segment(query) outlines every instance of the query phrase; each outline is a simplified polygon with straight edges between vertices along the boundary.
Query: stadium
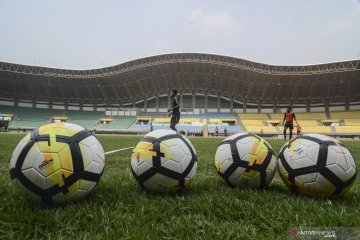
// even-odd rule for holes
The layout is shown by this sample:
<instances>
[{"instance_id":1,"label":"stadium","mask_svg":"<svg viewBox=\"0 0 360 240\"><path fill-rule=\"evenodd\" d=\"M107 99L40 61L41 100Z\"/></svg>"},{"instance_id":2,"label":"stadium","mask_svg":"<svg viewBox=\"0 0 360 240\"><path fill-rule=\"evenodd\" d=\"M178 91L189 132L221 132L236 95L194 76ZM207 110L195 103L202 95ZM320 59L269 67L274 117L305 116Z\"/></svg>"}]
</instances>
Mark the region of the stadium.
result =
<instances>
[{"instance_id":1,"label":"stadium","mask_svg":"<svg viewBox=\"0 0 360 240\"><path fill-rule=\"evenodd\" d=\"M342 138L360 139L360 60L301 66L279 66L263 64L227 56L193 53L175 53L142 58L105 68L86 70L72 70L30 66L1 62L0 67L0 112L3 126L10 131L23 131L32 130L44 124L54 122L73 122L99 133L115 133L142 134L150 131L151 126L155 129L169 128L169 118L165 115L170 105L170 90L177 89L181 97L180 104L182 115L178 128L192 135L213 135L217 126L222 134L226 128L229 133L248 132L276 137L281 136L283 115L288 105L292 107L304 133L321 133Z\"/></svg>"},{"instance_id":2,"label":"stadium","mask_svg":"<svg viewBox=\"0 0 360 240\"><path fill-rule=\"evenodd\" d=\"M227 56L199 53L173 53L142 58L109 67L86 70L60 69L0 62L0 199L0 238L13 239L218 239L223 237L237 239L282 239L300 234L302 229L325 231L359 239L358 205L360 193L359 180L355 180L360 156L359 142L360 132L360 60L337 62L314 65L290 66L270 65ZM287 185L285 172L292 170L286 163L286 150L297 138L287 142L282 139L284 114L290 105L304 133L320 134L324 140L303 136L298 142L314 141L309 145L301 145L300 159L311 159L315 154L316 164L287 175L298 174L290 179L293 189ZM257 164L262 155L251 152L247 155L253 158L253 166L243 164L246 176L261 176L260 189L234 187L238 181L230 178L240 169L235 161L222 173L222 156L229 154L231 159L240 158L239 152L233 152L233 135L240 141L250 139L251 148L266 150L266 169ZM175 136L173 131L161 141L152 130L171 129L167 110L173 106L170 92L176 88L180 97L181 118L176 128L187 135L175 134L176 140L167 138ZM334 195L354 187L344 196L336 198L300 196L293 191L301 179L305 179L301 186L328 184ZM189 189L175 193L150 193L142 189L160 186L152 183L161 172L164 182L175 181L175 190L183 189L191 183ZM180 174L166 164L176 162L165 159L177 154L180 162L190 158L187 168ZM139 173L144 164L139 161L141 153L154 164L143 175ZM50 205L59 200L59 193L70 198L68 205L57 207ZM57 170L54 163L63 154L64 162L72 160L73 169L62 162ZM71 198L89 192L96 188L85 200L72 202ZM29 196L50 206L39 205L27 200ZM46 127L51 123L57 123L59 133ZM322 170L323 159L334 162ZM329 142L327 136L335 137L343 142ZM69 145L55 153L56 146ZM54 186L46 188L49 180L56 182ZM345 182L336 175L349 177ZM29 169L26 161L34 161ZM315 173L314 178L303 177ZM42 169L50 170L43 176ZM179 175L190 176L179 180ZM328 169L338 167L335 173ZM245 185L252 180L245 178ZM351 158L352 162L341 162Z\"/></svg>"},{"instance_id":3,"label":"stadium","mask_svg":"<svg viewBox=\"0 0 360 240\"><path fill-rule=\"evenodd\" d=\"M360 0L336 1L210 1L83 1L77 0L51 1L41 0L35 1L0 1L0 239L129 240L147 239L151 240L274 239L360 239L360 222L359 213L360 191L359 169L360 157Z\"/></svg>"}]
</instances>

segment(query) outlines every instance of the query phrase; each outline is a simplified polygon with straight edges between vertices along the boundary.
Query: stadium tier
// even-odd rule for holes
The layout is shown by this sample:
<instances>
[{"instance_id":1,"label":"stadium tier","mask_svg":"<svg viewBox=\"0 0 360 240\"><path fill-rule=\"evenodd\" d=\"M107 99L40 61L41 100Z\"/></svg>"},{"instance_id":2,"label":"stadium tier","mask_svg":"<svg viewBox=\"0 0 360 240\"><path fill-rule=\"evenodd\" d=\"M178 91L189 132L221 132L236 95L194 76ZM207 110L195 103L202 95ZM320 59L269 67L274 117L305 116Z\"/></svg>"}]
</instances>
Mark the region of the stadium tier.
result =
<instances>
[{"instance_id":1,"label":"stadium tier","mask_svg":"<svg viewBox=\"0 0 360 240\"><path fill-rule=\"evenodd\" d=\"M230 118L234 118L235 114L234 116L234 113L208 113L207 116L209 118L216 118L223 119Z\"/></svg>"},{"instance_id":2,"label":"stadium tier","mask_svg":"<svg viewBox=\"0 0 360 240\"><path fill-rule=\"evenodd\" d=\"M330 112L331 119L360 119L360 111L340 111L338 112Z\"/></svg>"},{"instance_id":3,"label":"stadium tier","mask_svg":"<svg viewBox=\"0 0 360 240\"><path fill-rule=\"evenodd\" d=\"M64 116L64 112L60 110L52 110L37 108L15 107L4 106L0 106L0 113L9 113L13 114L13 119L10 123L9 127L18 128L36 128L42 125L53 122L52 121L52 116Z\"/></svg>"},{"instance_id":4,"label":"stadium tier","mask_svg":"<svg viewBox=\"0 0 360 240\"><path fill-rule=\"evenodd\" d=\"M68 122L71 122L79 125L85 127L83 128L92 129L96 128L99 122L99 120L103 115L104 117L104 113L98 112L75 111L69 111L65 113L68 117Z\"/></svg>"},{"instance_id":5,"label":"stadium tier","mask_svg":"<svg viewBox=\"0 0 360 240\"><path fill-rule=\"evenodd\" d=\"M300 113L295 112L296 119L299 120L322 120L327 119L326 113L324 112L312 112L304 113L298 112ZM272 113L268 115L270 115L271 119L276 120L280 120L282 121L284 117L284 113Z\"/></svg>"},{"instance_id":6,"label":"stadium tier","mask_svg":"<svg viewBox=\"0 0 360 240\"><path fill-rule=\"evenodd\" d=\"M247 132L258 134L280 134L280 130L275 126L273 124L279 125L280 122L278 121L271 120L268 114L257 113L253 113L251 114L239 114L240 121L242 125L243 125Z\"/></svg>"},{"instance_id":7,"label":"stadium tier","mask_svg":"<svg viewBox=\"0 0 360 240\"><path fill-rule=\"evenodd\" d=\"M315 120L302 120L298 119L298 123L302 126L300 127L315 127L319 126L319 123Z\"/></svg>"},{"instance_id":8,"label":"stadium tier","mask_svg":"<svg viewBox=\"0 0 360 240\"><path fill-rule=\"evenodd\" d=\"M97 130L117 130L128 129L135 121L135 117L127 116L113 116L112 115L111 120L113 120L106 124L101 124L97 125Z\"/></svg>"},{"instance_id":9,"label":"stadium tier","mask_svg":"<svg viewBox=\"0 0 360 240\"><path fill-rule=\"evenodd\" d=\"M242 123L246 126L266 126L264 122L265 121L259 120L241 120Z\"/></svg>"},{"instance_id":10,"label":"stadium tier","mask_svg":"<svg viewBox=\"0 0 360 240\"><path fill-rule=\"evenodd\" d=\"M265 134L269 133L276 134L280 133L276 127L272 126L246 126L247 131L251 133L260 134Z\"/></svg>"},{"instance_id":11,"label":"stadium tier","mask_svg":"<svg viewBox=\"0 0 360 240\"><path fill-rule=\"evenodd\" d=\"M284 117L284 113L273 113L269 114L271 119L276 120L281 120L282 121Z\"/></svg>"},{"instance_id":12,"label":"stadium tier","mask_svg":"<svg viewBox=\"0 0 360 240\"><path fill-rule=\"evenodd\" d=\"M336 132L337 133L356 134L360 134L360 126L335 126Z\"/></svg>"},{"instance_id":13,"label":"stadium tier","mask_svg":"<svg viewBox=\"0 0 360 240\"><path fill-rule=\"evenodd\" d=\"M302 132L305 133L324 133L331 134L332 132L330 127L328 126L305 126L303 127L302 128Z\"/></svg>"},{"instance_id":14,"label":"stadium tier","mask_svg":"<svg viewBox=\"0 0 360 240\"><path fill-rule=\"evenodd\" d=\"M66 120L68 122L76 123L77 124L90 129L94 128L97 124L100 117L104 115L103 113L95 112L71 111L38 108L18 107L0 106L0 112L10 113L13 114L13 118L9 126L11 128L27 128L31 129L36 128L42 125L53 122L54 119L58 118Z\"/></svg>"},{"instance_id":15,"label":"stadium tier","mask_svg":"<svg viewBox=\"0 0 360 240\"><path fill-rule=\"evenodd\" d=\"M239 118L242 120L268 120L269 118L267 114L257 113L249 113L251 114L241 113L243 114L239 114Z\"/></svg>"},{"instance_id":16,"label":"stadium tier","mask_svg":"<svg viewBox=\"0 0 360 240\"><path fill-rule=\"evenodd\" d=\"M360 126L360 119L344 119L344 122L346 126Z\"/></svg>"},{"instance_id":17,"label":"stadium tier","mask_svg":"<svg viewBox=\"0 0 360 240\"><path fill-rule=\"evenodd\" d=\"M339 111L337 112L334 111L330 112L331 119L333 119L333 123L331 123L336 134L356 135L360 135L360 111Z\"/></svg>"},{"instance_id":18,"label":"stadium tier","mask_svg":"<svg viewBox=\"0 0 360 240\"><path fill-rule=\"evenodd\" d=\"M310 113L296 113L296 119L299 120L320 120L327 119L326 113L324 112L310 112L312 113L308 112Z\"/></svg>"}]
</instances>

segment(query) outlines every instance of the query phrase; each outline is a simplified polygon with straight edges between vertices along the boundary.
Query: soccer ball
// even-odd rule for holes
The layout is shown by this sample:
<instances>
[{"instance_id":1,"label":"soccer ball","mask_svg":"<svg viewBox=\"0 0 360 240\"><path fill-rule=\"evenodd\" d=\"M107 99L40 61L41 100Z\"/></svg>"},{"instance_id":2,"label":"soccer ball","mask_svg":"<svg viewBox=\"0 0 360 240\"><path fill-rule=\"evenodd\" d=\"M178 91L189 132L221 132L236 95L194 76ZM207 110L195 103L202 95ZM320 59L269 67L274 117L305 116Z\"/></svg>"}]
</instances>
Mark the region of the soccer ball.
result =
<instances>
[{"instance_id":1,"label":"soccer ball","mask_svg":"<svg viewBox=\"0 0 360 240\"><path fill-rule=\"evenodd\" d=\"M176 192L180 191L189 185L196 173L197 163L197 159L195 150L192 144L186 137L171 130L166 130L162 129L153 131L145 135L136 146L133 151L131 159L131 169L134 177L142 188L150 192Z\"/></svg>"},{"instance_id":2,"label":"soccer ball","mask_svg":"<svg viewBox=\"0 0 360 240\"><path fill-rule=\"evenodd\" d=\"M269 185L275 173L276 165L276 158L274 152L269 144L259 136L247 133L238 133L223 140L217 149L215 157L215 168L217 172L225 181L229 186L234 187L264 188Z\"/></svg>"},{"instance_id":3,"label":"soccer ball","mask_svg":"<svg viewBox=\"0 0 360 240\"><path fill-rule=\"evenodd\" d=\"M52 123L40 127L24 137L19 143L13 152L10 164L10 175L13 184L26 198L38 203L42 203L46 205L56 205L71 201L79 200L89 194L94 188L100 179L104 169L105 159L103 148L95 136L89 131L77 125L69 123Z\"/></svg>"},{"instance_id":4,"label":"soccer ball","mask_svg":"<svg viewBox=\"0 0 360 240\"><path fill-rule=\"evenodd\" d=\"M321 134L304 134L306 135L296 137L285 144L280 151L278 159L278 169L280 176L288 188L293 191L302 194L310 196L320 196L327 197L341 195L349 191L355 180L357 171L355 162L350 152L342 143L335 139Z\"/></svg>"}]
</instances>

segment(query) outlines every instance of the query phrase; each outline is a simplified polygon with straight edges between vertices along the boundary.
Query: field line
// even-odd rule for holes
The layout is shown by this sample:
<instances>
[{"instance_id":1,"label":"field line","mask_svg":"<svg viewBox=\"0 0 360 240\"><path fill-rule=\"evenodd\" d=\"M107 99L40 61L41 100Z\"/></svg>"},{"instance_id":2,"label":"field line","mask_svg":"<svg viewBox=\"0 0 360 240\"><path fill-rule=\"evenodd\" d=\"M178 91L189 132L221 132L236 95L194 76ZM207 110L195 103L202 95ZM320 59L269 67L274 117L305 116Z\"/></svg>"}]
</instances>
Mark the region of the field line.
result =
<instances>
[{"instance_id":1,"label":"field line","mask_svg":"<svg viewBox=\"0 0 360 240\"><path fill-rule=\"evenodd\" d=\"M114 150L106 152L105 151L105 155L111 154L117 152L124 151L130 149L132 149L136 146L130 146L132 147L128 147Z\"/></svg>"}]
</instances>

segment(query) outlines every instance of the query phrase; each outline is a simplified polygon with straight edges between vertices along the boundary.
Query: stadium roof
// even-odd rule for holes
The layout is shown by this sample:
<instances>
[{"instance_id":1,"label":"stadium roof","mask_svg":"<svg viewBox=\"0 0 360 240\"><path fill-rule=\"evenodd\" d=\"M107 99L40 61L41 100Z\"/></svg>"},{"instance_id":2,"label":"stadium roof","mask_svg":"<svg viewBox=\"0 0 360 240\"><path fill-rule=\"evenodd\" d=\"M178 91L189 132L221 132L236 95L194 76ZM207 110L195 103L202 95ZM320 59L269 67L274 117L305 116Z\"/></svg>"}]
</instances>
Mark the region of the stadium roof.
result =
<instances>
[{"instance_id":1,"label":"stadium roof","mask_svg":"<svg viewBox=\"0 0 360 240\"><path fill-rule=\"evenodd\" d=\"M168 94L170 89L177 89L181 92L188 93L215 95L244 102L279 103L304 103L360 101L360 60L303 66L277 66L264 64L226 56L194 53L176 53L147 57L131 61L118 65L104 68L87 70L70 70L31 66L0 62L0 98L5 99L92 104L106 104L110 106L114 104L134 102L159 95Z\"/></svg>"}]
</instances>

